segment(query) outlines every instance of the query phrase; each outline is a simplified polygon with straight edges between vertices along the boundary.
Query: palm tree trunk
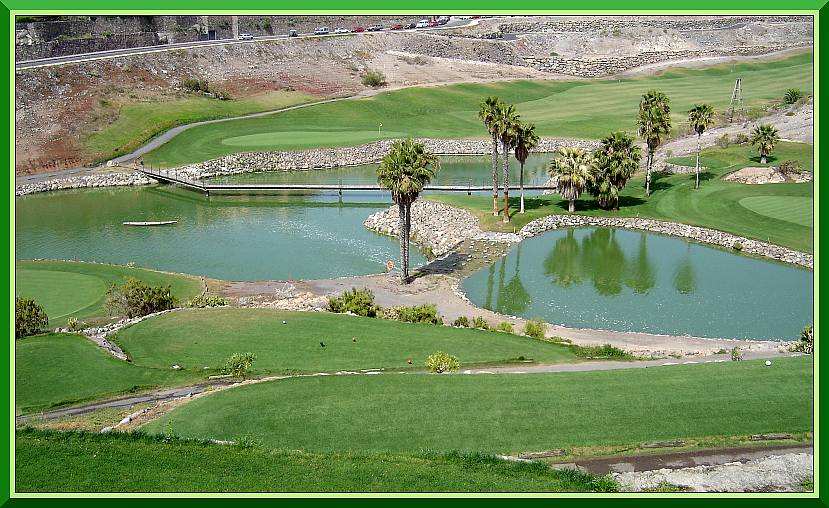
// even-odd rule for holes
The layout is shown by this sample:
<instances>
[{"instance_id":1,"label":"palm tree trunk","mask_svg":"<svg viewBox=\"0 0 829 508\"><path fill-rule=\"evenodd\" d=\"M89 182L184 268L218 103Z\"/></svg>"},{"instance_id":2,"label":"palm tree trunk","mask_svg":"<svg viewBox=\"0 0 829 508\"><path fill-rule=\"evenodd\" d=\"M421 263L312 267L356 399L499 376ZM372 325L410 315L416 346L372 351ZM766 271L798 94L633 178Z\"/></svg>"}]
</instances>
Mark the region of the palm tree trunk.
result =
<instances>
[{"instance_id":1,"label":"palm tree trunk","mask_svg":"<svg viewBox=\"0 0 829 508\"><path fill-rule=\"evenodd\" d=\"M524 166L524 162L520 162L519 188L520 186L520 212L521 214L525 213L524 198L523 174Z\"/></svg>"},{"instance_id":2,"label":"palm tree trunk","mask_svg":"<svg viewBox=\"0 0 829 508\"><path fill-rule=\"evenodd\" d=\"M498 206L498 145L497 138L493 133L492 140L492 170L493 192L493 215L497 216L499 211Z\"/></svg>"},{"instance_id":3,"label":"palm tree trunk","mask_svg":"<svg viewBox=\"0 0 829 508\"><path fill-rule=\"evenodd\" d=\"M702 136L698 134L698 138L696 158L696 172L695 189L699 189L699 180L700 162L701 142L700 140Z\"/></svg>"},{"instance_id":4,"label":"palm tree trunk","mask_svg":"<svg viewBox=\"0 0 829 508\"><path fill-rule=\"evenodd\" d=\"M398 203L399 224L400 258L400 279L402 284L407 284L408 280L407 274L406 259L405 251L408 239L406 228L406 213L405 204L401 203Z\"/></svg>"},{"instance_id":5,"label":"palm tree trunk","mask_svg":"<svg viewBox=\"0 0 829 508\"><path fill-rule=\"evenodd\" d=\"M763 164L767 164L767 156L765 154L761 154L761 163Z\"/></svg>"},{"instance_id":6,"label":"palm tree trunk","mask_svg":"<svg viewBox=\"0 0 829 508\"><path fill-rule=\"evenodd\" d=\"M410 273L409 275L410 247L411 221L411 203L407 202L406 207L406 217L405 222L406 234L405 257L405 275L408 284Z\"/></svg>"},{"instance_id":7,"label":"palm tree trunk","mask_svg":"<svg viewBox=\"0 0 829 508\"><path fill-rule=\"evenodd\" d=\"M509 162L510 156L509 151L509 147L507 143L503 143L504 163L503 177L504 189L504 211L503 222L506 223L510 222L509 203L509 182L510 178L509 171Z\"/></svg>"},{"instance_id":8,"label":"palm tree trunk","mask_svg":"<svg viewBox=\"0 0 829 508\"><path fill-rule=\"evenodd\" d=\"M568 211L570 212L574 212L575 210L575 199L571 199L569 200Z\"/></svg>"},{"instance_id":9,"label":"palm tree trunk","mask_svg":"<svg viewBox=\"0 0 829 508\"><path fill-rule=\"evenodd\" d=\"M651 149L649 147L648 152L647 160L646 183L646 197L649 197L650 193L651 173L652 164L653 158L653 154Z\"/></svg>"}]
</instances>

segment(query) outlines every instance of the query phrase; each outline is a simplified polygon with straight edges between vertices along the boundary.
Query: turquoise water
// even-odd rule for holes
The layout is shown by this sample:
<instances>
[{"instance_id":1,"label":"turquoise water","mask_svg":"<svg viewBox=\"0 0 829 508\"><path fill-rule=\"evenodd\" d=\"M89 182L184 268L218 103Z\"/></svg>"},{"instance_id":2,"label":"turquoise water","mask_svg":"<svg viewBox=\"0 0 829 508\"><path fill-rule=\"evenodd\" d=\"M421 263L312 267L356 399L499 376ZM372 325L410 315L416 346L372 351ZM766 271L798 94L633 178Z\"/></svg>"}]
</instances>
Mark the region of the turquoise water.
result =
<instances>
[{"instance_id":1,"label":"turquoise water","mask_svg":"<svg viewBox=\"0 0 829 508\"><path fill-rule=\"evenodd\" d=\"M358 165L358 166L302 171L273 171L222 176L208 179L212 183L270 183L293 184L305 183L312 184L375 184L377 164ZM440 156L441 165L432 183L436 185L465 185L484 186L491 185L491 158L478 156ZM545 171L552 155L542 154L531 154L524 166L524 185L543 185L549 177ZM510 163L510 185L516 187L519 183L520 166L513 156ZM499 180L501 177L502 171L499 163Z\"/></svg>"},{"instance_id":2,"label":"turquoise water","mask_svg":"<svg viewBox=\"0 0 829 508\"><path fill-rule=\"evenodd\" d=\"M53 192L16 198L16 259L65 259L125 264L133 261L138 266L232 280L307 279L339 277L383 272L387 259L399 264L399 245L396 239L376 234L365 229L362 224L366 216L391 204L375 193L372 203L356 203L351 197L321 196L308 197L248 196L205 197L188 191L169 187L154 186ZM179 220L177 225L158 227L131 227L121 225L125 221L172 220ZM425 262L424 256L413 247L411 251L411 266L417 266Z\"/></svg>"},{"instance_id":3,"label":"turquoise water","mask_svg":"<svg viewBox=\"0 0 829 508\"><path fill-rule=\"evenodd\" d=\"M475 304L510 315L540 317L549 322L575 327L709 337L784 340L796 339L801 329L813 321L813 273L807 270L664 236L620 229L582 228L553 231L524 241L496 263L473 274L462 283L465 293Z\"/></svg>"}]
</instances>

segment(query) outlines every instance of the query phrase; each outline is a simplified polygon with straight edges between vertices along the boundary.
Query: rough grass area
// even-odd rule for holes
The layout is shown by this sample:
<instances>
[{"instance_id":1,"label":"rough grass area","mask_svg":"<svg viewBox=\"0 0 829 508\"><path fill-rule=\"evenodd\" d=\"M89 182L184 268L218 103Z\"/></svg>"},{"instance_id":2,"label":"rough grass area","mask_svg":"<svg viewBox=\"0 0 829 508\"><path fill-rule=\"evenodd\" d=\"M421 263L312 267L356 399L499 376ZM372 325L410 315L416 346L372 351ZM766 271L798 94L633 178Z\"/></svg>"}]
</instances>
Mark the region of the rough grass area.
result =
<instances>
[{"instance_id":1,"label":"rough grass area","mask_svg":"<svg viewBox=\"0 0 829 508\"><path fill-rule=\"evenodd\" d=\"M121 105L112 105L117 108L114 121L102 129L91 133L83 141L84 148L96 159L103 160L128 153L136 149L160 133L176 126L199 121L238 116L263 111L273 110L314 100L312 96L298 92L275 91L240 99L223 100L194 96L186 96L178 99L162 101L132 102Z\"/></svg>"},{"instance_id":2,"label":"rough grass area","mask_svg":"<svg viewBox=\"0 0 829 508\"><path fill-rule=\"evenodd\" d=\"M106 289L113 283L123 283L127 277L135 277L153 286L170 284L174 295L182 301L200 293L202 288L199 279L194 277L116 265L58 261L16 261L15 295L33 298L44 307L50 320L50 326L64 325L69 317L75 317L83 321L96 321L106 318L104 306Z\"/></svg>"},{"instance_id":3,"label":"rough grass area","mask_svg":"<svg viewBox=\"0 0 829 508\"><path fill-rule=\"evenodd\" d=\"M18 413L28 413L56 406L156 387L187 383L194 380L194 374L174 371L169 366L157 369L133 365L115 358L102 350L86 338L71 334L48 334L15 341L15 386L16 408Z\"/></svg>"},{"instance_id":4,"label":"rough grass area","mask_svg":"<svg viewBox=\"0 0 829 508\"><path fill-rule=\"evenodd\" d=\"M145 160L153 165L174 166L215 158L229 153L262 150L302 149L320 146L348 146L393 137L484 138L486 132L477 117L479 102L486 96L495 95L515 105L523 120L535 122L538 135L597 139L612 130L634 131L639 98L647 89L658 88L670 97L676 133L687 130L687 110L695 103L708 102L719 110L727 109L736 73L752 86L745 89L746 106L752 108L780 99L789 87L811 90L813 70L811 52L788 58L757 63L725 64L703 69L677 69L652 76L620 79L515 81L412 88L382 93L372 97L304 108L263 118L243 120L204 126L188 130L146 156ZM381 122L384 126L379 135L377 127Z\"/></svg>"},{"instance_id":5,"label":"rough grass area","mask_svg":"<svg viewBox=\"0 0 829 508\"><path fill-rule=\"evenodd\" d=\"M118 332L116 340L128 353L136 365L165 368L177 363L187 370L200 372L204 367L217 368L234 352L250 352L257 354L252 373L312 372L355 369L423 367L427 356L437 351L446 351L458 357L463 365L516 361L521 357L543 363L578 362L576 354L568 347L509 334L422 324L413 324L377 319L325 313L290 312L265 309L228 309L193 310L171 313L142 322Z\"/></svg>"},{"instance_id":6,"label":"rough grass area","mask_svg":"<svg viewBox=\"0 0 829 508\"><path fill-rule=\"evenodd\" d=\"M645 217L678 222L716 229L808 252L813 252L813 231L810 214L813 191L813 183L752 185L721 180L722 176L744 167L757 165L755 150L749 146L737 146L726 149L713 148L704 151L705 156L719 160L720 164L701 174L701 188L694 190L694 174L671 175L654 173L651 196L647 199L644 194L644 175L640 174L630 180L620 196L620 211L605 211L598 208L594 198L588 194L583 194L576 204L577 213L587 215L633 217ZM431 194L425 198L469 209L479 218L483 229L513 232L513 228L520 228L535 219L552 214L567 214L567 204L558 194L525 198L526 214L517 214L519 198L512 193L510 201L513 212L510 224L503 224L501 217L492 217L492 197L440 194ZM780 142L774 154L779 160L794 159L800 160L806 168L811 169L813 164L813 145ZM777 208L788 202L789 206L783 214L779 211L762 214L745 206L742 200L755 197L775 198Z\"/></svg>"},{"instance_id":7,"label":"rough grass area","mask_svg":"<svg viewBox=\"0 0 829 508\"><path fill-rule=\"evenodd\" d=\"M171 430L176 436L204 438L233 439L246 435L268 446L317 452L340 451L405 452L424 450L468 450L500 453L681 439L687 436L737 435L770 432L803 432L812 430L813 386L812 357L778 358L770 368L761 361L751 361L573 373L489 375L447 375L401 374L299 378L270 382L226 390L193 401L148 424L146 431L159 433Z\"/></svg>"},{"instance_id":8,"label":"rough grass area","mask_svg":"<svg viewBox=\"0 0 829 508\"><path fill-rule=\"evenodd\" d=\"M490 455L474 453L420 453L416 455L353 453L320 454L267 449L260 446L246 447L150 437L134 434L62 433L24 429L16 432L16 462L15 487L18 492L455 492L572 492L611 491L617 488L614 481L571 470L553 470L541 463L508 462Z\"/></svg>"}]
</instances>

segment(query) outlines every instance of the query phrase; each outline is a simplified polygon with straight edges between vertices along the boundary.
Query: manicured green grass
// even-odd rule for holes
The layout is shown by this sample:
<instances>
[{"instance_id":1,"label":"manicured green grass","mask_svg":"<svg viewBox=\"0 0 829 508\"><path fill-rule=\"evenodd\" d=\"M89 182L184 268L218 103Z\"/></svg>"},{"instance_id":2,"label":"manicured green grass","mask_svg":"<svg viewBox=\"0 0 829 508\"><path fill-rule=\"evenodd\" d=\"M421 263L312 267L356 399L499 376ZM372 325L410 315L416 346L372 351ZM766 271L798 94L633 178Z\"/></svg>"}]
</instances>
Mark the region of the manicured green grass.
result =
<instances>
[{"instance_id":1,"label":"manicured green grass","mask_svg":"<svg viewBox=\"0 0 829 508\"><path fill-rule=\"evenodd\" d=\"M184 405L148 425L147 432L163 432L171 428L176 436L225 439L248 435L268 446L317 452L330 451L414 452L420 450L478 450L497 453L531 450L638 443L698 436L735 435L779 431L800 432L812 430L813 386L812 357L778 358L770 368L757 361L553 374L464 375L390 374L371 376L348 376L297 378L251 385L215 393Z\"/></svg>"},{"instance_id":2,"label":"manicured green grass","mask_svg":"<svg viewBox=\"0 0 829 508\"><path fill-rule=\"evenodd\" d=\"M635 131L635 118L640 97L647 89L658 88L671 98L676 132L685 132L688 110L694 103L707 102L719 110L727 109L736 74L752 86L745 89L747 107L756 107L781 98L787 88L811 89L813 70L811 52L788 58L759 63L728 64L702 69L679 69L648 77L570 81L520 81L413 88L387 92L372 97L304 108L267 117L204 126L188 130L146 156L146 162L153 165L176 166L242 151L300 149L322 146L348 146L372 141L379 138L414 137L464 138L485 137L486 133L477 116L478 107L484 96L495 95L516 106L523 119L536 123L538 135L583 138L598 138L613 130ZM381 122L384 126L378 135L378 126Z\"/></svg>"},{"instance_id":3,"label":"manicured green grass","mask_svg":"<svg viewBox=\"0 0 829 508\"><path fill-rule=\"evenodd\" d=\"M260 447L246 448L191 441L157 439L136 434L63 433L23 429L16 432L16 463L15 486L17 492L499 492L577 492L614 490L615 482L571 470L553 470L543 464L510 462L483 454L429 453L412 455L352 453L321 454L267 449Z\"/></svg>"},{"instance_id":4,"label":"manicured green grass","mask_svg":"<svg viewBox=\"0 0 829 508\"><path fill-rule=\"evenodd\" d=\"M162 368L177 364L192 371L201 371L204 367L221 368L228 357L237 352L251 352L257 354L253 371L258 374L291 371L311 372L356 369L410 367L408 360L412 361L412 367L423 367L427 356L437 351L446 351L458 356L463 365L488 362L502 362L522 357L544 363L555 363L579 361L574 351L566 346L539 341L510 334L423 324L415 324L326 313L290 312L262 309L204 309L175 312L144 321L119 332L116 339L137 365Z\"/></svg>"},{"instance_id":5,"label":"manicured green grass","mask_svg":"<svg viewBox=\"0 0 829 508\"><path fill-rule=\"evenodd\" d=\"M174 295L182 301L201 293L201 282L194 277L116 265L58 261L16 261L15 295L30 297L43 306L50 320L50 327L64 324L69 317L75 317L80 320L95 321L106 317L104 306L106 289L113 283L123 283L127 277L134 277L143 281L152 286L170 285Z\"/></svg>"},{"instance_id":6,"label":"manicured green grass","mask_svg":"<svg viewBox=\"0 0 829 508\"><path fill-rule=\"evenodd\" d=\"M172 100L145 102L133 102L122 105L118 108L116 120L101 130L90 133L83 141L84 147L94 158L102 160L131 152L158 134L176 126L199 121L238 116L257 112L277 109L314 100L312 96L298 92L276 91L245 98L225 101L196 96L188 96Z\"/></svg>"},{"instance_id":7,"label":"manicured green grass","mask_svg":"<svg viewBox=\"0 0 829 508\"><path fill-rule=\"evenodd\" d=\"M644 194L644 175L640 174L631 179L621 194L619 211L605 211L598 208L593 197L586 193L577 201L576 208L578 214L606 216L642 217L673 221L716 229L808 252L813 250L812 208L813 183L751 185L725 181L721 177L742 167L759 165L755 150L751 146L737 145L726 149L712 148L703 151L704 159L720 161L701 175L701 188L694 190L694 174L669 175L657 173L653 174L652 193L648 199ZM567 214L567 204L558 194L525 198L526 214L518 214L518 197L512 194L510 199L512 214L510 224L503 224L501 217L492 216L492 196L469 196L458 194L429 194L426 199L467 208L480 218L482 228L490 230L511 231L518 229L535 219L552 214ZM804 169L811 170L813 166L813 145L780 142L770 164L788 159L800 160ZM675 158L670 162L694 164L690 158ZM775 208L756 208L761 202L774 203ZM759 201L744 202L746 198L763 198Z\"/></svg>"},{"instance_id":8,"label":"manicured green grass","mask_svg":"<svg viewBox=\"0 0 829 508\"><path fill-rule=\"evenodd\" d=\"M18 412L27 413L55 406L147 388L187 383L193 380L193 374L173 371L169 366L157 369L133 365L115 358L102 350L89 340L78 335L66 334L47 334L15 341L15 372L16 406Z\"/></svg>"}]
</instances>

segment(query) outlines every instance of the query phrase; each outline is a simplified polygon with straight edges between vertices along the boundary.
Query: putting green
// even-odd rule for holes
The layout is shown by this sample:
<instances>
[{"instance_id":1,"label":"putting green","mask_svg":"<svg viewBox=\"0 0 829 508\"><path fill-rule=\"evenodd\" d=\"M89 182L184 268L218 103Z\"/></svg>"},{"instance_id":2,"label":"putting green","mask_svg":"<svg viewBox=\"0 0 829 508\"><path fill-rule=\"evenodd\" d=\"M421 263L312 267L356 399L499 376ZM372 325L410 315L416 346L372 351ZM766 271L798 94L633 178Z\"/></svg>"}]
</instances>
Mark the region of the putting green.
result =
<instances>
[{"instance_id":1,"label":"putting green","mask_svg":"<svg viewBox=\"0 0 829 508\"><path fill-rule=\"evenodd\" d=\"M15 291L16 296L36 298L37 302L42 305L51 321L55 321L73 314L79 313L95 305L102 299L107 287L105 283L101 278L91 275L60 271L51 271L22 269L17 271L17 277ZM69 289L72 293L72 298L66 298L65 290Z\"/></svg>"},{"instance_id":2,"label":"putting green","mask_svg":"<svg viewBox=\"0 0 829 508\"><path fill-rule=\"evenodd\" d=\"M768 196L752 196L739 200L739 204L743 207L753 212L763 216L788 222L808 227L812 227L814 222L814 202L812 197Z\"/></svg>"},{"instance_id":3,"label":"putting green","mask_svg":"<svg viewBox=\"0 0 829 508\"><path fill-rule=\"evenodd\" d=\"M281 143L304 147L309 146L335 144L357 144L378 140L378 131L312 131L272 132L232 137L220 141L224 145L237 147L268 147ZM388 131L381 134L385 138L392 138L405 137L404 133Z\"/></svg>"}]
</instances>

